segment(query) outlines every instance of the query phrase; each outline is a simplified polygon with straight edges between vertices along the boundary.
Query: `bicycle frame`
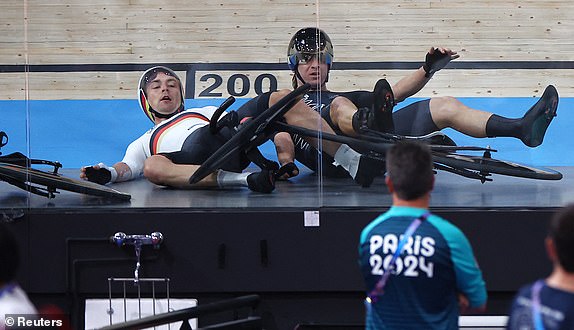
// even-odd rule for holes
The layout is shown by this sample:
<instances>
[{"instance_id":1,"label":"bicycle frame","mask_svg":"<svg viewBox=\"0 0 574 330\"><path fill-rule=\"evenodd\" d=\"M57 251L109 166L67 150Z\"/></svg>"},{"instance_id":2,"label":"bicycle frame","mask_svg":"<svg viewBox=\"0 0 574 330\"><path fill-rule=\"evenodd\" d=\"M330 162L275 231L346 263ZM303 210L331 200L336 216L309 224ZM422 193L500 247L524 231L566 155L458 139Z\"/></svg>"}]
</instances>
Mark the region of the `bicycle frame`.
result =
<instances>
[{"instance_id":1,"label":"bicycle frame","mask_svg":"<svg viewBox=\"0 0 574 330\"><path fill-rule=\"evenodd\" d=\"M17 152L4 156L0 153L0 180L34 194L49 198L53 198L59 193L58 189L81 193L96 196L114 198L124 200L129 200L131 196L107 187L93 183L73 179L61 176L58 172L62 165L60 162L38 159L31 159L21 153ZM54 170L48 171L43 171L38 169L32 168L32 165L43 165L52 166ZM0 132L0 148L8 143L8 137L4 132Z\"/></svg>"}]
</instances>

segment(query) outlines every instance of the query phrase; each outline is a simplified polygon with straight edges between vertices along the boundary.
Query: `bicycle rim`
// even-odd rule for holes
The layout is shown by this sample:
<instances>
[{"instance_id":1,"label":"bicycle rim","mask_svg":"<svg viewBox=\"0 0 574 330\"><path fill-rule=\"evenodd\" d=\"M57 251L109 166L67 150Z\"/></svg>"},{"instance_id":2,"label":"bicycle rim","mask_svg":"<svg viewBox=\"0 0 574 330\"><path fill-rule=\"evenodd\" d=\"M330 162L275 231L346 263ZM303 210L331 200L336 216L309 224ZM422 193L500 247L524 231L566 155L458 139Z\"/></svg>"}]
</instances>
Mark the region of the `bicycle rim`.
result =
<instances>
[{"instance_id":1,"label":"bicycle rim","mask_svg":"<svg viewBox=\"0 0 574 330\"><path fill-rule=\"evenodd\" d=\"M497 174L518 177L543 180L558 180L562 179L562 173L551 169L540 167L536 167L509 161L470 155L464 155L453 153L433 153L433 160L438 163L446 165L455 168L460 168L472 170L488 174Z\"/></svg>"}]
</instances>

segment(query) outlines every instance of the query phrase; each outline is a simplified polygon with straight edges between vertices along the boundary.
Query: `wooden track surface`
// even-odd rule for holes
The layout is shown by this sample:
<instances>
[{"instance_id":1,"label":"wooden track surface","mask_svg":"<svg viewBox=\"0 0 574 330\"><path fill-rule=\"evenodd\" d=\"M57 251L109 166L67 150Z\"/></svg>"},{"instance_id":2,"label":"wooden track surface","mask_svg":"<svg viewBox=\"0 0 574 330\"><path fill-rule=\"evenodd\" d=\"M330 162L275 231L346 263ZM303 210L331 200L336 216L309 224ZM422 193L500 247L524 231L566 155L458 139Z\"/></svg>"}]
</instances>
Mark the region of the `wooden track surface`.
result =
<instances>
[{"instance_id":1,"label":"wooden track surface","mask_svg":"<svg viewBox=\"0 0 574 330\"><path fill-rule=\"evenodd\" d=\"M395 61L422 62L427 49L433 45L447 46L460 52L461 57L458 61L574 61L574 39L570 36L573 30L574 3L566 0L554 1L406 1L351 1L257 0L243 1L171 0L167 1L135 0L70 0L53 3L37 0L5 0L0 3L0 65L35 65L152 63L216 63L223 62L246 63L285 63L286 46L293 33L302 27L318 25L329 33L335 46L335 70L337 62L390 62ZM23 73L0 73L0 99L98 99L133 98L140 72L74 72L58 73L32 72L27 75ZM445 95L466 96L538 96L541 88L550 83L556 85L562 97L574 95L574 88L570 82L573 69L549 69L537 70L513 69L509 70L447 70L436 77L419 96ZM370 89L380 75L394 82L407 72L399 70L371 71L339 71L332 74L330 86L332 90ZM273 72L278 78L280 87L289 87L289 71Z\"/></svg>"}]
</instances>

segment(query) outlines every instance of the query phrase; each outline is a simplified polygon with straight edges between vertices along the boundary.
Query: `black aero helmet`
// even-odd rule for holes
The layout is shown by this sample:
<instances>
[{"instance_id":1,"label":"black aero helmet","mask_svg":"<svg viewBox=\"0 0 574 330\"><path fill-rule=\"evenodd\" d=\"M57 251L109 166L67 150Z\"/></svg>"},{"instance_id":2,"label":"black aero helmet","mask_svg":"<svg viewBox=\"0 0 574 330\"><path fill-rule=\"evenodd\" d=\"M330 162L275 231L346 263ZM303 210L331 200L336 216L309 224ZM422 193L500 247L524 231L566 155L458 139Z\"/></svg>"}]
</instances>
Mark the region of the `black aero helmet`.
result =
<instances>
[{"instance_id":1,"label":"black aero helmet","mask_svg":"<svg viewBox=\"0 0 574 330\"><path fill-rule=\"evenodd\" d=\"M153 122L154 122L155 117L164 118L169 118L178 113L184 110L184 91L182 82L178 75L172 70L164 66L155 66L145 71L142 75L139 81L138 88L138 96L139 104L141 108L147 117ZM154 80L159 72L161 72L178 80L180 86L181 100L181 104L173 113L169 114L163 114L158 112L152 108L147 99L147 96L145 91L147 84Z\"/></svg>"},{"instance_id":2,"label":"black aero helmet","mask_svg":"<svg viewBox=\"0 0 574 330\"><path fill-rule=\"evenodd\" d=\"M308 27L300 30L293 36L289 44L288 51L288 63L289 67L292 71L296 71L297 66L299 63L308 61L314 56L319 56L320 60L331 66L334 56L332 43L328 35L320 29L315 27Z\"/></svg>"}]
</instances>

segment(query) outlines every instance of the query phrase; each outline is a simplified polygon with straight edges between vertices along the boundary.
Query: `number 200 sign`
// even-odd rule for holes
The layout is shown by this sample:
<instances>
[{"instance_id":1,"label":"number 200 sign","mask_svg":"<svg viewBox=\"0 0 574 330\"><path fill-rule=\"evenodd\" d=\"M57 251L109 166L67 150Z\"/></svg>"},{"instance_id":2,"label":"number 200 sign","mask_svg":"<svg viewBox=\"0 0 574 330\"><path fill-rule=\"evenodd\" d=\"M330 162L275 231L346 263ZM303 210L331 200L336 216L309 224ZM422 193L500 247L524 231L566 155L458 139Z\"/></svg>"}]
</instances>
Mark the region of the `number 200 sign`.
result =
<instances>
[{"instance_id":1,"label":"number 200 sign","mask_svg":"<svg viewBox=\"0 0 574 330\"><path fill-rule=\"evenodd\" d=\"M274 91L278 89L278 80L275 75L268 73L251 74L233 73L229 75L212 73L207 73L199 76L199 83L196 87L198 91L197 98L218 98L226 96L243 97L251 97L262 94L269 91Z\"/></svg>"}]
</instances>

